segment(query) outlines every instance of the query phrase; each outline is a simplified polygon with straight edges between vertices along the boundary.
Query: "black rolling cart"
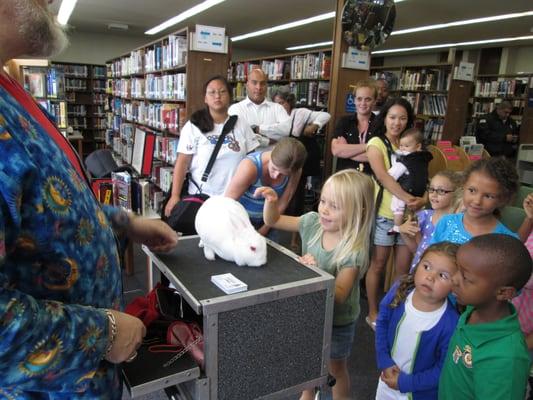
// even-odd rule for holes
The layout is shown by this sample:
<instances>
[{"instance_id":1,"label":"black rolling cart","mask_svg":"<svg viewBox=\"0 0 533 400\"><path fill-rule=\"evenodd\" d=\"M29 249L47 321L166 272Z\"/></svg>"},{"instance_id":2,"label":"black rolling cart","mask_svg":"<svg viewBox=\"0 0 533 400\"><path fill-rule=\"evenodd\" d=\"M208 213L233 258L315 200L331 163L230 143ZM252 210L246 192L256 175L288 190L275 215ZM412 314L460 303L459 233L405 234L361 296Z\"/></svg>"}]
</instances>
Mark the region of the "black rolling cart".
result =
<instances>
[{"instance_id":1,"label":"black rolling cart","mask_svg":"<svg viewBox=\"0 0 533 400\"><path fill-rule=\"evenodd\" d=\"M334 296L334 278L320 269L299 264L294 253L268 240L268 263L260 268L242 267L220 259L209 261L205 259L197 235L181 239L173 254L155 254L143 247L150 261L167 278L197 315L198 321L203 326L205 361L203 372L187 353L169 367L162 367L173 354L152 354L142 346L137 357L132 363L124 364L125 382L132 397L167 388L167 393L173 392L176 399L218 400L277 399L298 393L305 388L323 386L327 383ZM227 295L211 282L211 275L230 273L248 285L248 291Z\"/></svg>"}]
</instances>

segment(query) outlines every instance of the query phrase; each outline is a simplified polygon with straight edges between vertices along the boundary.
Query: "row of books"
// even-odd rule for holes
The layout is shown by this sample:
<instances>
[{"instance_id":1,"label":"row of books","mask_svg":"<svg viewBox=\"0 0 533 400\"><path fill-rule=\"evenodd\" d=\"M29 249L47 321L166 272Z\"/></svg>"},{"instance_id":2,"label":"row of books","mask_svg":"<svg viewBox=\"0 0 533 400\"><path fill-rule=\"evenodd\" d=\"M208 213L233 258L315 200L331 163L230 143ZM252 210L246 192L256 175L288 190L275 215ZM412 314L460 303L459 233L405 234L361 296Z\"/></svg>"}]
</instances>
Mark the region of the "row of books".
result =
<instances>
[{"instance_id":1,"label":"row of books","mask_svg":"<svg viewBox=\"0 0 533 400\"><path fill-rule=\"evenodd\" d=\"M93 104L106 104L108 99L108 96L104 93L93 93L92 97L93 101Z\"/></svg>"},{"instance_id":2,"label":"row of books","mask_svg":"<svg viewBox=\"0 0 533 400\"><path fill-rule=\"evenodd\" d=\"M105 79L106 77L107 71L107 67L105 66L93 66L93 79Z\"/></svg>"},{"instance_id":3,"label":"row of books","mask_svg":"<svg viewBox=\"0 0 533 400\"><path fill-rule=\"evenodd\" d=\"M506 79L490 80L490 81L478 79L475 84L474 97L523 97L527 95L528 85L528 78L522 78L520 79Z\"/></svg>"},{"instance_id":4,"label":"row of books","mask_svg":"<svg viewBox=\"0 0 533 400\"><path fill-rule=\"evenodd\" d=\"M474 101L473 106L473 116L480 116L492 112L495 108L499 102L495 101ZM526 103L525 99L523 100L516 99L509 102L513 105L512 115L522 115L525 107Z\"/></svg>"},{"instance_id":5,"label":"row of books","mask_svg":"<svg viewBox=\"0 0 533 400\"><path fill-rule=\"evenodd\" d=\"M314 54L310 53L305 55L291 57L291 79L329 79L331 72L331 55L322 52L318 54Z\"/></svg>"},{"instance_id":6,"label":"row of books","mask_svg":"<svg viewBox=\"0 0 533 400\"><path fill-rule=\"evenodd\" d=\"M186 73L177 73L179 74L163 75L154 75L150 74L146 75L145 86L145 96L149 99L164 99L185 100L186 96Z\"/></svg>"},{"instance_id":7,"label":"row of books","mask_svg":"<svg viewBox=\"0 0 533 400\"><path fill-rule=\"evenodd\" d=\"M422 69L413 70L405 69L400 78L400 83L399 90L408 90L445 91L449 89L451 78L451 74L449 70L435 69Z\"/></svg>"},{"instance_id":8,"label":"row of books","mask_svg":"<svg viewBox=\"0 0 533 400\"><path fill-rule=\"evenodd\" d=\"M439 117L444 117L446 113L447 107L447 96L443 94L431 94L431 95L418 92L416 93L406 93L403 97L407 99L410 103L413 108L414 113L418 115L419 114L430 116Z\"/></svg>"},{"instance_id":9,"label":"row of books","mask_svg":"<svg viewBox=\"0 0 533 400\"><path fill-rule=\"evenodd\" d=\"M290 92L294 94L296 99L296 104L300 106L319 107L328 107L329 89L330 86L328 81L310 81L308 82L290 82L289 87Z\"/></svg>"},{"instance_id":10,"label":"row of books","mask_svg":"<svg viewBox=\"0 0 533 400\"><path fill-rule=\"evenodd\" d=\"M251 62L247 61L245 62L239 62L235 64L231 64L230 68L228 70L228 80L231 81L245 82L252 70L257 69L262 69L260 64L257 62ZM268 70L263 70L267 75L270 79L274 79L272 74L271 76ZM272 78L269 77L272 76Z\"/></svg>"},{"instance_id":11,"label":"row of books","mask_svg":"<svg viewBox=\"0 0 533 400\"><path fill-rule=\"evenodd\" d=\"M121 123L119 130L119 135L115 136L113 143L113 151L120 155L121 159L127 164L131 164L132 160L134 140L135 134L135 126L130 123Z\"/></svg>"},{"instance_id":12,"label":"row of books","mask_svg":"<svg viewBox=\"0 0 533 400\"><path fill-rule=\"evenodd\" d=\"M86 105L80 104L69 104L68 107L68 115L71 116L86 116L87 114L87 109Z\"/></svg>"},{"instance_id":13,"label":"row of books","mask_svg":"<svg viewBox=\"0 0 533 400\"><path fill-rule=\"evenodd\" d=\"M311 53L304 55L299 55L286 58L277 58L273 60L251 61L239 62L232 64L228 71L228 79L231 81L246 81L249 73L254 69L262 69L268 77L268 80L322 79L329 79L331 71L331 57L330 53L321 52L317 53Z\"/></svg>"},{"instance_id":14,"label":"row of books","mask_svg":"<svg viewBox=\"0 0 533 400\"><path fill-rule=\"evenodd\" d=\"M151 72L163 69L168 69L185 65L187 62L187 38L184 36L180 36L172 34L167 37L161 44L156 44L153 49L147 50L145 56L145 63L144 67L145 72Z\"/></svg>"},{"instance_id":15,"label":"row of books","mask_svg":"<svg viewBox=\"0 0 533 400\"><path fill-rule=\"evenodd\" d=\"M153 195L153 185L148 179L138 179L134 178L127 172L117 172L111 174L111 180L102 180L98 185L96 194L102 204L111 204L115 206L120 207L128 211L132 211L143 216L148 216L153 214L151 201L150 200Z\"/></svg>"},{"instance_id":16,"label":"row of books","mask_svg":"<svg viewBox=\"0 0 533 400\"><path fill-rule=\"evenodd\" d=\"M58 128L63 129L67 129L67 102L63 101L38 100L39 104L49 112L52 116L54 118Z\"/></svg>"},{"instance_id":17,"label":"row of books","mask_svg":"<svg viewBox=\"0 0 533 400\"><path fill-rule=\"evenodd\" d=\"M176 137L166 137L158 135L156 139L154 150L154 157L167 163L171 165L174 165L177 155L177 150L179 139Z\"/></svg>"},{"instance_id":18,"label":"row of books","mask_svg":"<svg viewBox=\"0 0 533 400\"><path fill-rule=\"evenodd\" d=\"M86 91L87 89L87 83L88 83L86 79L66 78L65 81L65 90L68 91Z\"/></svg>"},{"instance_id":19,"label":"row of books","mask_svg":"<svg viewBox=\"0 0 533 400\"><path fill-rule=\"evenodd\" d=\"M170 74L158 75L150 74L146 75L146 79L142 78L124 78L111 81L111 94L114 96L137 99L163 99L184 100L186 96L186 73L179 73L177 74Z\"/></svg>"},{"instance_id":20,"label":"row of books","mask_svg":"<svg viewBox=\"0 0 533 400\"><path fill-rule=\"evenodd\" d=\"M93 121L93 127L96 129L102 130L107 129L108 125L107 126L107 121L104 119L97 119Z\"/></svg>"},{"instance_id":21,"label":"row of books","mask_svg":"<svg viewBox=\"0 0 533 400\"><path fill-rule=\"evenodd\" d=\"M149 48L131 51L129 55L114 61L107 66L107 77L118 77L136 74L140 74L174 68L184 66L187 62L187 37L178 35L172 34L160 41L154 44Z\"/></svg>"},{"instance_id":22,"label":"row of books","mask_svg":"<svg viewBox=\"0 0 533 400\"><path fill-rule=\"evenodd\" d=\"M185 124L187 119L186 114L186 110L183 104L135 102L123 102L120 106L119 115L126 120L149 126L157 130L164 130L174 134L178 134L180 130Z\"/></svg>"},{"instance_id":23,"label":"row of books","mask_svg":"<svg viewBox=\"0 0 533 400\"><path fill-rule=\"evenodd\" d=\"M77 65L65 64L61 64L61 66L65 75L79 77L87 78L88 76L88 66L86 65Z\"/></svg>"},{"instance_id":24,"label":"row of books","mask_svg":"<svg viewBox=\"0 0 533 400\"><path fill-rule=\"evenodd\" d=\"M441 140L443 132L444 123L444 119L431 119L424 122L423 132L426 143L435 143L440 140Z\"/></svg>"},{"instance_id":25,"label":"row of books","mask_svg":"<svg viewBox=\"0 0 533 400\"><path fill-rule=\"evenodd\" d=\"M96 194L102 204L108 204L116 206L135 213L142 216L150 216L159 213L166 193L158 184L154 183L155 175L150 178L139 178L133 177L127 172L112 173L111 179L99 182L96 189ZM158 183L171 181L172 175L168 173L168 167L162 167L158 165L153 169L157 175L163 177L156 179ZM169 183L163 183L165 187Z\"/></svg>"},{"instance_id":26,"label":"row of books","mask_svg":"<svg viewBox=\"0 0 533 400\"><path fill-rule=\"evenodd\" d=\"M60 98L64 97L65 87L65 81L63 72L56 68L24 68L23 72L24 82L24 86L35 98Z\"/></svg>"},{"instance_id":27,"label":"row of books","mask_svg":"<svg viewBox=\"0 0 533 400\"><path fill-rule=\"evenodd\" d=\"M103 80L95 80L92 82L93 90L93 91L100 92L105 92L106 88L106 82Z\"/></svg>"}]
</instances>

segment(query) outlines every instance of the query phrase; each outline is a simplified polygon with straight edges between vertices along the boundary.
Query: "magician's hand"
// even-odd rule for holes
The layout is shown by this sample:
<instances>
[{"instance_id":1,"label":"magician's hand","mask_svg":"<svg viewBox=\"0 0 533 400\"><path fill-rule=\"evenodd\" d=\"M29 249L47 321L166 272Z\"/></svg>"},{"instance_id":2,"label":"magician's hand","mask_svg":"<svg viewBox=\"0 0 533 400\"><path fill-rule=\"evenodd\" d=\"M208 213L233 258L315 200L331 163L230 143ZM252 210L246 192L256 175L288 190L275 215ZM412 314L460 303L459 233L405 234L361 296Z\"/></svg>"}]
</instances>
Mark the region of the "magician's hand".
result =
<instances>
[{"instance_id":1,"label":"magician's hand","mask_svg":"<svg viewBox=\"0 0 533 400\"><path fill-rule=\"evenodd\" d=\"M127 232L128 237L134 241L145 245L155 252L168 252L175 248L178 242L179 234L161 220L150 219L132 216Z\"/></svg>"}]
</instances>

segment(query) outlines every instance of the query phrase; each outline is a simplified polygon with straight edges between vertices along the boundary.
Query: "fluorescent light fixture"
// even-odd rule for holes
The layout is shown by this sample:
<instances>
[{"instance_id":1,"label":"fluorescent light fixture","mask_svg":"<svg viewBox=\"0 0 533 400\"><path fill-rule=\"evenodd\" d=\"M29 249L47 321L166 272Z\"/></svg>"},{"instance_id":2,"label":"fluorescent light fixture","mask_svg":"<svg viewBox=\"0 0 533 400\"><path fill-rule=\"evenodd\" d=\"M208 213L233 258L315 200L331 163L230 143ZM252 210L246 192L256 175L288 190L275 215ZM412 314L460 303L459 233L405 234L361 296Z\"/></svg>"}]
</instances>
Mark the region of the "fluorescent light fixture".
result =
<instances>
[{"instance_id":1,"label":"fluorescent light fixture","mask_svg":"<svg viewBox=\"0 0 533 400\"><path fill-rule=\"evenodd\" d=\"M332 18L336 15L334 11L304 19L295 21L288 23L280 25L241 35L237 36L231 38L232 42L238 41L253 37L269 34L277 31L289 29L300 26Z\"/></svg>"},{"instance_id":2,"label":"fluorescent light fixture","mask_svg":"<svg viewBox=\"0 0 533 400\"><path fill-rule=\"evenodd\" d=\"M487 17L484 17L466 20L456 21L448 23L437 24L417 27L394 31L390 35L399 35L430 30L443 29L451 27L474 24L487 22L491 22L522 17L533 16L533 11L529 11L525 12L505 14Z\"/></svg>"},{"instance_id":3,"label":"fluorescent light fixture","mask_svg":"<svg viewBox=\"0 0 533 400\"><path fill-rule=\"evenodd\" d=\"M515 41L528 40L533 40L533 34L528 36L524 36L505 38L500 38L483 40L466 42L450 43L443 44L422 46L407 48L401 48L384 50L372 51L371 54L386 54L402 52L418 51L423 50L455 47L476 45L498 43Z\"/></svg>"},{"instance_id":4,"label":"fluorescent light fixture","mask_svg":"<svg viewBox=\"0 0 533 400\"><path fill-rule=\"evenodd\" d=\"M232 42L238 41L253 37L269 34L277 31L289 29L300 26L320 21L327 19L334 18L336 14L335 11L326 13L305 19L295 21L288 23L260 30L237 36L231 38ZM406 0L396 0L393 2L398 3ZM315 46L305 46L308 47L317 47Z\"/></svg>"},{"instance_id":5,"label":"fluorescent light fixture","mask_svg":"<svg viewBox=\"0 0 533 400\"><path fill-rule=\"evenodd\" d=\"M62 25L66 25L77 2L77 0L63 0L60 7L57 17L57 21Z\"/></svg>"},{"instance_id":6,"label":"fluorescent light fixture","mask_svg":"<svg viewBox=\"0 0 533 400\"><path fill-rule=\"evenodd\" d=\"M13 59L12 61L21 66L28 66L45 67L49 66L49 61L45 59Z\"/></svg>"},{"instance_id":7,"label":"fluorescent light fixture","mask_svg":"<svg viewBox=\"0 0 533 400\"><path fill-rule=\"evenodd\" d=\"M285 49L290 51L294 50L298 50L307 48L318 47L324 47L331 46L333 45L333 41L325 41L327 42L322 42L318 43L303 45L288 47Z\"/></svg>"},{"instance_id":8,"label":"fluorescent light fixture","mask_svg":"<svg viewBox=\"0 0 533 400\"><path fill-rule=\"evenodd\" d=\"M206 10L226 0L206 0L201 3L179 14L149 30L144 33L148 35L153 35L158 33L189 18Z\"/></svg>"}]
</instances>

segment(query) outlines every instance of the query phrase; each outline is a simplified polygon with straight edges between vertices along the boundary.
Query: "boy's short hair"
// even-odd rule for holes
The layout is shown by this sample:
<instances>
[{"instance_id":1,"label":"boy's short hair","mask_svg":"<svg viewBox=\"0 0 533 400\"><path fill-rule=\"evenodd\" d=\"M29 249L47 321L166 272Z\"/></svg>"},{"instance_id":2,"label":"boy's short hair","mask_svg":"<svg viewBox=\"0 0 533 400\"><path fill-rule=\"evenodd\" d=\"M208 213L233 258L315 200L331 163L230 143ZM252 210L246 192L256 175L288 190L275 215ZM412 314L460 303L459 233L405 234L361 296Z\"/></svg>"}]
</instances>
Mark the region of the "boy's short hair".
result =
<instances>
[{"instance_id":1,"label":"boy's short hair","mask_svg":"<svg viewBox=\"0 0 533 400\"><path fill-rule=\"evenodd\" d=\"M528 250L521 241L512 236L504 234L484 234L473 238L464 246L474 247L482 252L486 267L493 275L496 283L500 286L511 286L518 290L522 289L529 279L532 271L532 260Z\"/></svg>"},{"instance_id":2,"label":"boy's short hair","mask_svg":"<svg viewBox=\"0 0 533 400\"><path fill-rule=\"evenodd\" d=\"M418 129L416 128L409 128L401 133L400 138L411 137L413 137L416 143L419 144L424 144L424 136L422 132Z\"/></svg>"}]
</instances>

